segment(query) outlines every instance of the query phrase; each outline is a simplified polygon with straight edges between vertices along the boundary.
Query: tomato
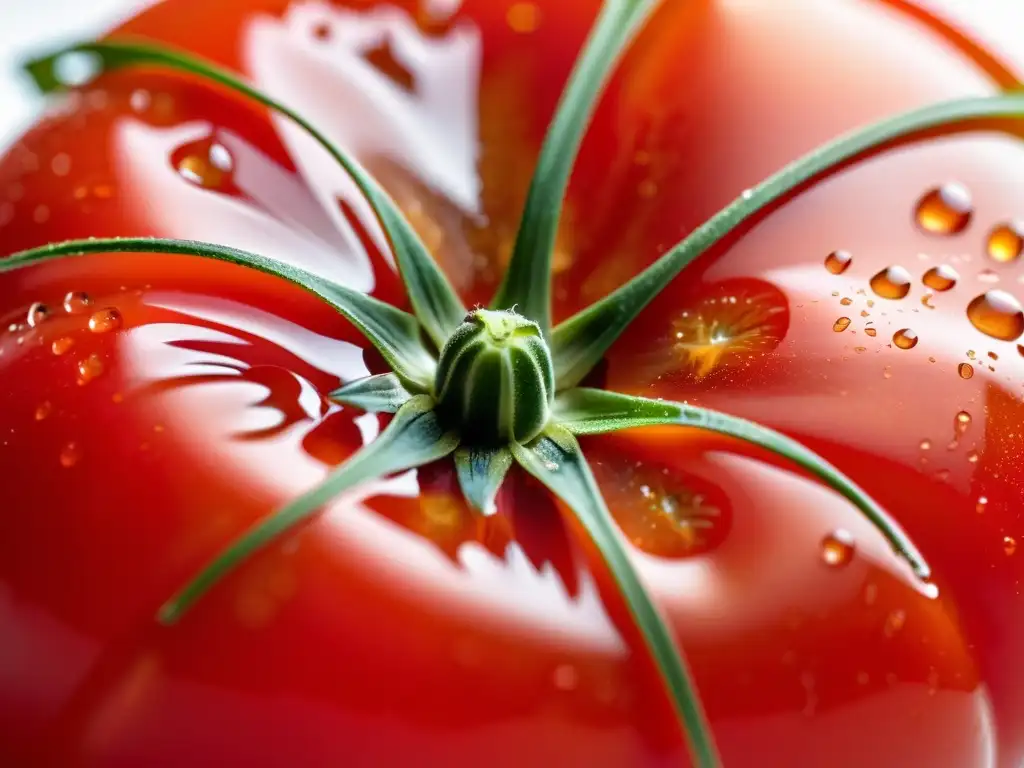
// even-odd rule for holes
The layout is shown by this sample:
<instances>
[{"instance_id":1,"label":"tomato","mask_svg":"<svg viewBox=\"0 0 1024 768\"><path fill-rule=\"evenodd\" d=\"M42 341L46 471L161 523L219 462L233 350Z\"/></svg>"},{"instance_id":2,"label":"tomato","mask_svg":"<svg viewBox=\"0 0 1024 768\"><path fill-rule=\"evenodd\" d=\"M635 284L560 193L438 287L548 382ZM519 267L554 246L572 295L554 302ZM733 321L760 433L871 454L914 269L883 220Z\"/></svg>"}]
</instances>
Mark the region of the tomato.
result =
<instances>
[{"instance_id":1,"label":"tomato","mask_svg":"<svg viewBox=\"0 0 1024 768\"><path fill-rule=\"evenodd\" d=\"M686 751L656 676L598 559L539 486L516 474L501 491L496 518L477 519L461 500L449 463L384 480L335 502L319 519L245 564L172 629L152 621L159 604L247 526L311 485L379 431L379 419L331 404L324 395L379 364L350 325L303 292L265 275L191 258L113 255L52 264L2 278L0 456L7 480L0 527L0 754L16 765L685 765ZM601 376L608 388L711 405L787 432L841 467L899 520L935 567L938 596L922 588L853 507L774 456L696 430L644 429L584 442L599 481L644 576L686 650L727 766L1016 766L1024 756L1021 561L1021 352L972 325L967 304L984 291L1019 287L1019 261L986 257L987 233L1022 213L1020 124L958 126L878 151L801 190L684 272L610 352ZM1018 73L941 21L898 0L699 0L663 4L633 46L603 99L574 175L556 253L556 315L561 319L618 286L746 187L843 130L942 98L991 93L1016 81ZM357 153L394 196L470 304L488 300L505 264L543 133L599 2L336 2L167 0L115 31L182 47L239 71ZM153 71L121 71L64 98L0 162L0 250L6 253L67 237L145 235L206 239L260 251L402 305L403 295L366 205L305 135L262 110L197 80ZM923 231L914 211L928 190L955 180L972 195L970 221L945 233ZM895 265L910 273L909 296L887 300L885 287L871 277ZM959 272L952 290L926 292L922 275L940 265ZM824 264L837 249L853 255L840 275Z\"/></svg>"}]
</instances>

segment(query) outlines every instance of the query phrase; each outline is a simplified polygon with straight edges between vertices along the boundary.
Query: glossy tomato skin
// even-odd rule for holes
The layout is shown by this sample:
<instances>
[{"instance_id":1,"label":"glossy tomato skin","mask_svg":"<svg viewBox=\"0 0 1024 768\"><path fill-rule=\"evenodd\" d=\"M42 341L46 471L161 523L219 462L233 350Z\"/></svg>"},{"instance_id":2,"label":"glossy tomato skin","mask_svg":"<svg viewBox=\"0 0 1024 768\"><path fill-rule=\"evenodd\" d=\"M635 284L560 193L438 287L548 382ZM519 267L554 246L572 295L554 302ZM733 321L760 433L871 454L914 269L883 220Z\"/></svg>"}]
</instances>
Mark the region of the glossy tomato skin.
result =
<instances>
[{"instance_id":1,"label":"glossy tomato skin","mask_svg":"<svg viewBox=\"0 0 1024 768\"><path fill-rule=\"evenodd\" d=\"M0 280L5 319L1 462L15 483L0 519L0 742L17 764L104 765L680 764L686 754L659 687L603 571L575 528L537 487L518 478L503 491L498 518L484 524L467 512L443 464L366 490L241 569L174 629L151 621L160 603L223 545L373 436L378 421L328 404L324 393L375 366L348 325L298 290L261 275L196 260L112 255L40 268ZM596 473L645 575L690 656L726 765L1013 765L1019 761L1018 560L1010 554L1021 486L1012 464L1020 407L1011 345L968 381L955 374L963 347L990 351L964 318L986 227L1013 212L1020 146L1004 136L969 133L883 152L804 192L682 277L610 355L605 376L611 387L711 404L790 432L842 467L901 519L936 567L940 598L931 598L848 505L765 454L698 433L655 429L585 442ZM616 77L583 150L556 256L560 316L612 289L746 186L843 129L939 98L990 92L1013 77L952 34L896 3L691 3L662 7ZM242 72L360 152L410 216L470 303L487 299L506 256L537 147L597 2L512 4L467 0L451 20L427 16L421 7L258 2L170 1L154 8L119 31L183 46ZM175 77L119 72L74 98L14 147L0 166L4 252L72 236L142 234L202 238L262 250L402 304L396 280L372 245L380 237L344 182L296 132L232 97ZM975 192L975 224L955 239L925 239L910 220L917 195L951 175ZM915 272L970 250L958 288L923 306L919 282L901 304L870 297L867 278L896 259ZM678 346L698 316L718 320L738 339L720 354ZM842 247L854 253L853 266L839 277L822 266L827 252ZM885 347L903 317L921 339L913 350ZM121 329L90 331L92 312L117 307ZM36 300L53 310L36 328L20 327ZM91 305L61 309L66 291L87 291ZM851 550L823 547L842 529L853 537ZM835 333L835 319L852 313L851 328ZM1017 278L1013 266L998 268L1004 285Z\"/></svg>"}]
</instances>

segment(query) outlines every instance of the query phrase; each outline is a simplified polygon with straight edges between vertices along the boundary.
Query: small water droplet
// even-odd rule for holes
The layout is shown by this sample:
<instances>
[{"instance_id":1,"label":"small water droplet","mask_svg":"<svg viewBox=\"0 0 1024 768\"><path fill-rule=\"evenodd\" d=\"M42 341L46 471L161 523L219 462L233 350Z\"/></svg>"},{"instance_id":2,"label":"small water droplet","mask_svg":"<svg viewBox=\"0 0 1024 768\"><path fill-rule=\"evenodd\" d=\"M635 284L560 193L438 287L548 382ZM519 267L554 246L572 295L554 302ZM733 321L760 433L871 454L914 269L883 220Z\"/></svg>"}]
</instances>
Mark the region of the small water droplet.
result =
<instances>
[{"instance_id":1,"label":"small water droplet","mask_svg":"<svg viewBox=\"0 0 1024 768\"><path fill-rule=\"evenodd\" d=\"M1002 290L991 290L973 299L967 309L968 318L979 331L994 338L1006 341L1014 341L1024 333L1024 310L1014 296Z\"/></svg>"},{"instance_id":2,"label":"small water droplet","mask_svg":"<svg viewBox=\"0 0 1024 768\"><path fill-rule=\"evenodd\" d=\"M883 298L897 300L906 297L911 287L911 276L907 270L899 266L890 266L874 275L870 281L870 286L875 293Z\"/></svg>"},{"instance_id":3,"label":"small water droplet","mask_svg":"<svg viewBox=\"0 0 1024 768\"><path fill-rule=\"evenodd\" d=\"M852 262L852 254L844 250L837 250L829 254L826 258L824 263L829 272L835 275L842 274L848 269Z\"/></svg>"},{"instance_id":4,"label":"small water droplet","mask_svg":"<svg viewBox=\"0 0 1024 768\"><path fill-rule=\"evenodd\" d=\"M211 136L179 147L172 155L171 162L181 176L188 181L205 189L228 191L234 191L233 173L235 161L229 151Z\"/></svg>"},{"instance_id":5,"label":"small water droplet","mask_svg":"<svg viewBox=\"0 0 1024 768\"><path fill-rule=\"evenodd\" d=\"M834 322L833 326L833 330L838 333L844 331L849 327L851 323L851 319L845 316L839 318Z\"/></svg>"},{"instance_id":6,"label":"small water droplet","mask_svg":"<svg viewBox=\"0 0 1024 768\"><path fill-rule=\"evenodd\" d=\"M1017 546L1016 540L1010 536L1003 536L1003 548L1006 555L1011 556L1015 553Z\"/></svg>"},{"instance_id":7,"label":"small water droplet","mask_svg":"<svg viewBox=\"0 0 1024 768\"><path fill-rule=\"evenodd\" d=\"M978 498L976 505L976 512L980 514L984 513L986 510L989 502L986 496L982 496Z\"/></svg>"},{"instance_id":8,"label":"small water droplet","mask_svg":"<svg viewBox=\"0 0 1024 768\"><path fill-rule=\"evenodd\" d=\"M968 363L961 363L958 367L958 373L963 380L971 379L974 375L974 370L973 366Z\"/></svg>"},{"instance_id":9,"label":"small water droplet","mask_svg":"<svg viewBox=\"0 0 1024 768\"><path fill-rule=\"evenodd\" d=\"M64 468L70 468L77 464L81 456L81 452L77 443L70 442L65 445L60 454L59 461Z\"/></svg>"},{"instance_id":10,"label":"small water droplet","mask_svg":"<svg viewBox=\"0 0 1024 768\"><path fill-rule=\"evenodd\" d=\"M926 451L931 449L932 445L930 440L925 439L920 442L919 447L922 451Z\"/></svg>"},{"instance_id":11,"label":"small water droplet","mask_svg":"<svg viewBox=\"0 0 1024 768\"><path fill-rule=\"evenodd\" d=\"M89 328L93 333L104 333L116 330L122 327L123 322L121 314L118 309L112 307L108 307L93 313L88 322Z\"/></svg>"},{"instance_id":12,"label":"small water droplet","mask_svg":"<svg viewBox=\"0 0 1024 768\"><path fill-rule=\"evenodd\" d=\"M1009 263L1017 260L1024 251L1024 221L1017 220L1001 224L994 228L989 235L987 243L987 253L992 260L1002 263Z\"/></svg>"},{"instance_id":13,"label":"small water droplet","mask_svg":"<svg viewBox=\"0 0 1024 768\"><path fill-rule=\"evenodd\" d=\"M927 287L939 292L944 292L953 288L959 279L959 275L954 268L946 265L939 265L928 270L923 276L922 281Z\"/></svg>"},{"instance_id":14,"label":"small water droplet","mask_svg":"<svg viewBox=\"0 0 1024 768\"><path fill-rule=\"evenodd\" d=\"M980 455L977 451L973 450L968 452L966 456L968 462L972 464L978 463L980 459Z\"/></svg>"},{"instance_id":15,"label":"small water droplet","mask_svg":"<svg viewBox=\"0 0 1024 768\"><path fill-rule=\"evenodd\" d=\"M83 385L90 382L102 374L104 370L104 366L103 362L98 355L93 354L88 357L78 361L79 383Z\"/></svg>"},{"instance_id":16,"label":"small water droplet","mask_svg":"<svg viewBox=\"0 0 1024 768\"><path fill-rule=\"evenodd\" d=\"M831 567L841 567L849 564L855 553L855 543L852 535L846 529L837 529L823 538L821 555L825 564Z\"/></svg>"},{"instance_id":17,"label":"small water droplet","mask_svg":"<svg viewBox=\"0 0 1024 768\"><path fill-rule=\"evenodd\" d=\"M46 305L40 302L37 302L32 304L27 313L27 325L32 328L36 327L47 320L50 316L50 310Z\"/></svg>"},{"instance_id":18,"label":"small water droplet","mask_svg":"<svg viewBox=\"0 0 1024 768\"><path fill-rule=\"evenodd\" d=\"M65 336L54 340L51 345L51 350L54 355L59 356L65 354L73 347L75 342L73 338Z\"/></svg>"},{"instance_id":19,"label":"small water droplet","mask_svg":"<svg viewBox=\"0 0 1024 768\"><path fill-rule=\"evenodd\" d=\"M962 436L969 428L972 422L972 416L966 411L959 411L954 420L954 431L958 436Z\"/></svg>"},{"instance_id":20,"label":"small water droplet","mask_svg":"<svg viewBox=\"0 0 1024 768\"><path fill-rule=\"evenodd\" d=\"M741 198L745 201L750 200L753 196L753 189L748 188L743 190L741 194Z\"/></svg>"},{"instance_id":21,"label":"small water droplet","mask_svg":"<svg viewBox=\"0 0 1024 768\"><path fill-rule=\"evenodd\" d=\"M37 407L35 414L35 420L40 421L45 420L52 412L52 405L50 401L45 401Z\"/></svg>"},{"instance_id":22,"label":"small water droplet","mask_svg":"<svg viewBox=\"0 0 1024 768\"><path fill-rule=\"evenodd\" d=\"M906 619L906 615L905 610L897 609L890 612L886 619L884 627L884 633L886 637L892 637L905 627Z\"/></svg>"},{"instance_id":23,"label":"small water droplet","mask_svg":"<svg viewBox=\"0 0 1024 768\"><path fill-rule=\"evenodd\" d=\"M876 329L872 328L866 328L864 331L865 334L870 337L876 337L877 333Z\"/></svg>"},{"instance_id":24,"label":"small water droplet","mask_svg":"<svg viewBox=\"0 0 1024 768\"><path fill-rule=\"evenodd\" d=\"M72 291L67 293L64 299L63 304L65 311L70 314L76 314L85 311L91 303L91 299L85 292L77 291Z\"/></svg>"},{"instance_id":25,"label":"small water droplet","mask_svg":"<svg viewBox=\"0 0 1024 768\"><path fill-rule=\"evenodd\" d=\"M848 306L852 304L852 299L848 298L845 298L841 299L840 304L844 306Z\"/></svg>"},{"instance_id":26,"label":"small water droplet","mask_svg":"<svg viewBox=\"0 0 1024 768\"><path fill-rule=\"evenodd\" d=\"M918 337L915 332L908 328L904 328L896 332L893 337L893 344L900 349L907 350L914 348L918 342Z\"/></svg>"},{"instance_id":27,"label":"small water droplet","mask_svg":"<svg viewBox=\"0 0 1024 768\"><path fill-rule=\"evenodd\" d=\"M953 235L962 232L970 223L973 213L973 203L969 190L960 183L948 182L925 193L917 204L915 218L919 227L927 233L942 235Z\"/></svg>"},{"instance_id":28,"label":"small water droplet","mask_svg":"<svg viewBox=\"0 0 1024 768\"><path fill-rule=\"evenodd\" d=\"M921 300L921 304L926 307L930 309L936 309L935 305L930 303L934 295L933 293L927 292L922 296Z\"/></svg>"}]
</instances>

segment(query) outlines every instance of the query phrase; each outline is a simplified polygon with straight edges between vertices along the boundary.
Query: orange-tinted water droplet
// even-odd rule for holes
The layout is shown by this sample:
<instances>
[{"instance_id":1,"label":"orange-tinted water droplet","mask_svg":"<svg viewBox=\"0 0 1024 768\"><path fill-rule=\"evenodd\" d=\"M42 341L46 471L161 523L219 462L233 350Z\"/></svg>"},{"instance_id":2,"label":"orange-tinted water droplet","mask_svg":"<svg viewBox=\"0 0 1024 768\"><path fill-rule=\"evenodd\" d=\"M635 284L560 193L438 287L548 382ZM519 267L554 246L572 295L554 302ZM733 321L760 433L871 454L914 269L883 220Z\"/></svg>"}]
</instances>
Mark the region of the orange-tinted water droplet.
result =
<instances>
[{"instance_id":1,"label":"orange-tinted water droplet","mask_svg":"<svg viewBox=\"0 0 1024 768\"><path fill-rule=\"evenodd\" d=\"M72 337L65 336L57 339L52 342L51 347L52 353L57 356L65 355L74 345L76 343Z\"/></svg>"},{"instance_id":2,"label":"orange-tinted water droplet","mask_svg":"<svg viewBox=\"0 0 1024 768\"><path fill-rule=\"evenodd\" d=\"M63 304L65 311L70 314L76 314L84 311L91 305L91 299L85 292L77 291L73 291L67 293L64 299Z\"/></svg>"},{"instance_id":3,"label":"orange-tinted water droplet","mask_svg":"<svg viewBox=\"0 0 1024 768\"><path fill-rule=\"evenodd\" d=\"M234 159L228 150L212 136L183 145L173 152L171 158L172 164L182 178L204 189L217 190L232 193L236 188L233 181Z\"/></svg>"},{"instance_id":4,"label":"orange-tinted water droplet","mask_svg":"<svg viewBox=\"0 0 1024 768\"><path fill-rule=\"evenodd\" d=\"M48 401L45 401L37 407L35 414L35 419L38 421L46 420L52 412L52 403Z\"/></svg>"},{"instance_id":5,"label":"orange-tinted water droplet","mask_svg":"<svg viewBox=\"0 0 1024 768\"><path fill-rule=\"evenodd\" d=\"M60 464L66 468L71 468L77 464L81 457L81 452L77 443L73 442L69 442L62 448L59 458Z\"/></svg>"},{"instance_id":6,"label":"orange-tinted water droplet","mask_svg":"<svg viewBox=\"0 0 1024 768\"><path fill-rule=\"evenodd\" d=\"M872 328L866 328L864 331L865 334L870 337L876 337L877 333L876 329Z\"/></svg>"},{"instance_id":7,"label":"orange-tinted water droplet","mask_svg":"<svg viewBox=\"0 0 1024 768\"><path fill-rule=\"evenodd\" d=\"M992 290L975 298L968 306L967 315L974 327L991 337L1006 341L1014 341L1024 333L1024 310L1014 296L1002 290Z\"/></svg>"},{"instance_id":8,"label":"orange-tinted water droplet","mask_svg":"<svg viewBox=\"0 0 1024 768\"><path fill-rule=\"evenodd\" d=\"M987 243L987 253L992 260L1002 263L1009 263L1017 260L1024 251L1024 221L1017 220L1012 222L1001 224L994 228L989 235Z\"/></svg>"},{"instance_id":9,"label":"orange-tinted water droplet","mask_svg":"<svg viewBox=\"0 0 1024 768\"><path fill-rule=\"evenodd\" d=\"M102 374L104 370L104 366L103 362L98 355L93 354L88 357L78 361L79 383L85 385Z\"/></svg>"},{"instance_id":10,"label":"orange-tinted water droplet","mask_svg":"<svg viewBox=\"0 0 1024 768\"><path fill-rule=\"evenodd\" d=\"M958 367L958 373L962 379L971 379L974 375L974 370L973 366L968 363L961 363Z\"/></svg>"},{"instance_id":11,"label":"orange-tinted water droplet","mask_svg":"<svg viewBox=\"0 0 1024 768\"><path fill-rule=\"evenodd\" d=\"M1016 540L1010 536L1003 536L1003 548L1006 555L1011 557L1016 552L1017 544Z\"/></svg>"},{"instance_id":12,"label":"orange-tinted water droplet","mask_svg":"<svg viewBox=\"0 0 1024 768\"><path fill-rule=\"evenodd\" d=\"M893 337L893 344L900 349L908 350L914 348L918 342L918 336L914 331L908 328L904 328L896 332Z\"/></svg>"},{"instance_id":13,"label":"orange-tinted water droplet","mask_svg":"<svg viewBox=\"0 0 1024 768\"><path fill-rule=\"evenodd\" d=\"M973 450L968 452L966 456L968 462L972 464L978 463L980 459L980 455L977 451Z\"/></svg>"},{"instance_id":14,"label":"orange-tinted water droplet","mask_svg":"<svg viewBox=\"0 0 1024 768\"><path fill-rule=\"evenodd\" d=\"M870 285L873 291L882 298L894 300L901 299L907 296L911 287L911 274L901 266L891 266L882 270L871 278Z\"/></svg>"},{"instance_id":15,"label":"orange-tinted water droplet","mask_svg":"<svg viewBox=\"0 0 1024 768\"><path fill-rule=\"evenodd\" d=\"M28 326L34 328L47 320L50 316L50 310L46 305L40 302L36 302L31 305L27 314L27 322Z\"/></svg>"},{"instance_id":16,"label":"orange-tinted water droplet","mask_svg":"<svg viewBox=\"0 0 1024 768\"><path fill-rule=\"evenodd\" d=\"M962 232L970 223L973 213L973 204L970 192L961 184L954 182L948 182L925 193L918 202L915 214L916 223L925 232L941 235L952 235Z\"/></svg>"},{"instance_id":17,"label":"orange-tinted water droplet","mask_svg":"<svg viewBox=\"0 0 1024 768\"><path fill-rule=\"evenodd\" d=\"M840 304L844 306L848 306L852 304L852 299L848 298L849 297L845 297L841 299Z\"/></svg>"},{"instance_id":18,"label":"orange-tinted water droplet","mask_svg":"<svg viewBox=\"0 0 1024 768\"><path fill-rule=\"evenodd\" d=\"M934 295L933 293L928 292L923 295L921 299L921 304L926 307L930 309L936 309L935 305L930 303Z\"/></svg>"},{"instance_id":19,"label":"orange-tinted water droplet","mask_svg":"<svg viewBox=\"0 0 1024 768\"><path fill-rule=\"evenodd\" d=\"M842 274L848 269L852 262L852 254L844 250L838 250L829 254L826 258L824 263L829 272L835 275Z\"/></svg>"},{"instance_id":20,"label":"orange-tinted water droplet","mask_svg":"<svg viewBox=\"0 0 1024 768\"><path fill-rule=\"evenodd\" d=\"M508 25L513 31L523 34L533 32L539 27L541 20L541 11L534 2L516 2L509 8L506 18Z\"/></svg>"},{"instance_id":21,"label":"orange-tinted water droplet","mask_svg":"<svg viewBox=\"0 0 1024 768\"><path fill-rule=\"evenodd\" d=\"M121 328L123 321L120 311L113 307L109 307L99 310L92 314L88 322L90 330L95 333L104 333L116 330Z\"/></svg>"},{"instance_id":22,"label":"orange-tinted water droplet","mask_svg":"<svg viewBox=\"0 0 1024 768\"><path fill-rule=\"evenodd\" d=\"M834 322L833 326L833 330L838 333L844 331L849 327L851 323L851 319L845 316L839 318Z\"/></svg>"},{"instance_id":23,"label":"orange-tinted water droplet","mask_svg":"<svg viewBox=\"0 0 1024 768\"><path fill-rule=\"evenodd\" d=\"M928 270L923 276L922 281L926 286L936 291L941 292L948 291L954 287L959 279L959 274L952 267L945 265L939 265Z\"/></svg>"},{"instance_id":24,"label":"orange-tinted water droplet","mask_svg":"<svg viewBox=\"0 0 1024 768\"><path fill-rule=\"evenodd\" d=\"M886 618L884 629L885 636L890 638L897 634L905 626L906 620L906 611L897 609L890 612Z\"/></svg>"},{"instance_id":25,"label":"orange-tinted water droplet","mask_svg":"<svg viewBox=\"0 0 1024 768\"><path fill-rule=\"evenodd\" d=\"M855 555L855 543L851 534L844 529L837 529L825 537L822 541L822 547L821 554L823 562L830 567L841 567L849 564Z\"/></svg>"},{"instance_id":26,"label":"orange-tinted water droplet","mask_svg":"<svg viewBox=\"0 0 1024 768\"><path fill-rule=\"evenodd\" d=\"M954 420L954 430L957 435L963 435L971 425L972 421L971 415L966 411L959 411Z\"/></svg>"},{"instance_id":27,"label":"orange-tinted water droplet","mask_svg":"<svg viewBox=\"0 0 1024 768\"><path fill-rule=\"evenodd\" d=\"M977 513L981 514L985 512L987 508L989 501L986 496L980 496L977 501L975 509Z\"/></svg>"}]
</instances>

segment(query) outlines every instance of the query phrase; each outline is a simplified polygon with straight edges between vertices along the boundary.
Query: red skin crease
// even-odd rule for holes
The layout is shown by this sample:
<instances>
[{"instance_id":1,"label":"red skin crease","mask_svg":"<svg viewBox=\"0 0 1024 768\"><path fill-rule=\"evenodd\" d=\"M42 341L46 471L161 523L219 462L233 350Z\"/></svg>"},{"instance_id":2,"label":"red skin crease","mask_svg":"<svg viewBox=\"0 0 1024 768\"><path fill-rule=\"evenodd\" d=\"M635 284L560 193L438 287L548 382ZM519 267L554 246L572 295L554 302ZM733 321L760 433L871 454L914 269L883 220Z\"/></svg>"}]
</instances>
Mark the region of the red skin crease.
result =
<instances>
[{"instance_id":1,"label":"red skin crease","mask_svg":"<svg viewBox=\"0 0 1024 768\"><path fill-rule=\"evenodd\" d=\"M330 404L325 394L364 370L364 343L343 319L303 291L264 275L195 258L121 254L71 259L0 278L0 370L0 462L6 478L0 525L0 762L6 765L447 765L686 765L686 747L651 664L595 552L562 508L518 473L503 488L496 518L477 520L461 501L446 462L341 497L314 521L245 563L171 629L154 623L157 607L235 536L323 476L372 436L377 420ZM688 655L726 766L1018 766L1024 753L1020 598L1024 360L1015 345L977 331L965 313L972 298L994 286L1015 293L1022 269L985 257L988 231L1022 213L1024 158L1017 122L936 131L862 157L773 207L677 278L610 352L601 376L609 388L712 406L786 432L840 467L898 519L932 564L939 597L930 596L850 504L770 453L698 431L659 427L586 440L584 447L641 572ZM622 283L748 186L842 131L936 100L998 92L1017 74L959 32L907 4L877 0L697 0L661 6L624 60L599 108L573 177L556 254L556 315L561 319ZM544 130L599 2L546 0L531 10L504 0L468 0L447 20L407 1L394 6L222 0L166 0L114 32L182 47L238 71L308 115L379 174L470 304L486 301L507 255ZM55 107L0 160L0 252L76 237L130 235L203 238L268 252L405 305L371 219L344 190L344 177L276 117L196 79L145 70L108 74ZM956 235L925 234L914 223L915 202L930 188L955 179L973 194L971 225ZM378 52L353 76L350 31L393 30L393 59ZM872 293L870 276L898 264L914 279L908 297L890 301ZM957 287L927 298L921 275L942 263L960 272ZM232 154L231 170L202 166L212 136ZM854 543L830 566L824 540L842 529ZM92 312L116 307L120 329L91 331ZM836 276L823 263L836 248L854 254L850 268ZM68 313L60 306L67 291L86 291L92 304ZM52 310L35 328L24 323L34 301ZM891 341L905 327L920 339L912 350ZM716 342L687 347L705 329Z\"/></svg>"}]
</instances>

